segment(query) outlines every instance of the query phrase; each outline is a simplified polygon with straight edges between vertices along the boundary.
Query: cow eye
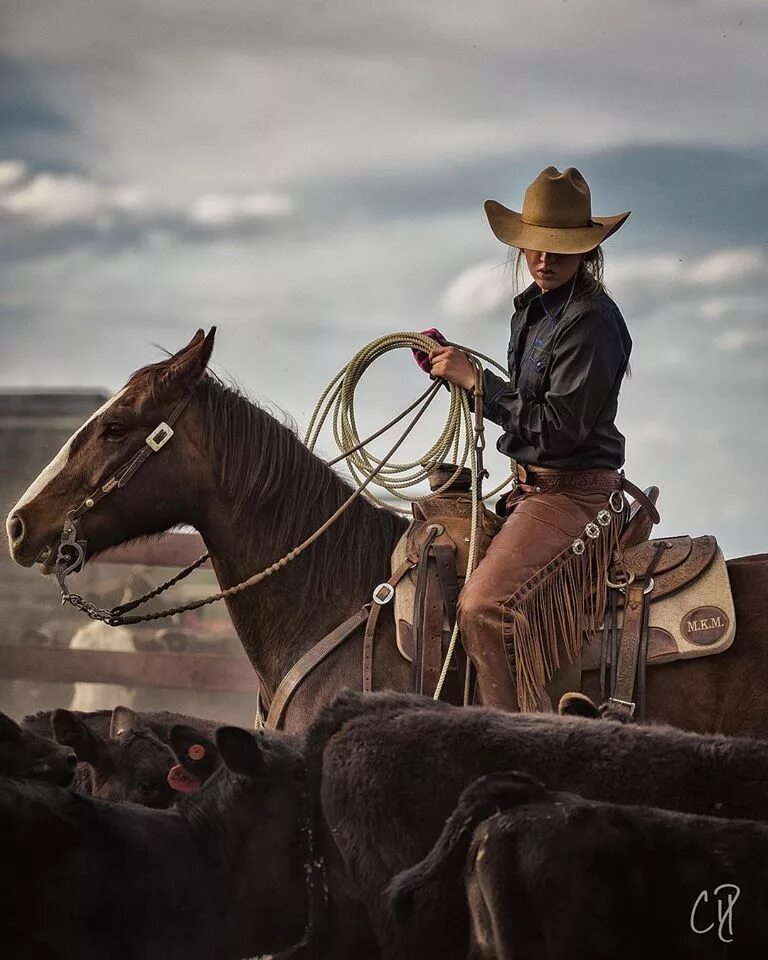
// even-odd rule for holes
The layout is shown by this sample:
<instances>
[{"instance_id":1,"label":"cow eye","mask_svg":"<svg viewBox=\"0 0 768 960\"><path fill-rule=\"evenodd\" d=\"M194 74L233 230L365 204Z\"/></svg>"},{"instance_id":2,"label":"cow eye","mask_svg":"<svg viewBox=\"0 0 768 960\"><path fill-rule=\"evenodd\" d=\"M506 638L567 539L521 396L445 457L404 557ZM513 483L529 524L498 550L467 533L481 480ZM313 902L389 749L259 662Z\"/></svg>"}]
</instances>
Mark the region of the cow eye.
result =
<instances>
[{"instance_id":1,"label":"cow eye","mask_svg":"<svg viewBox=\"0 0 768 960\"><path fill-rule=\"evenodd\" d=\"M155 792L158 786L153 782L149 781L142 781L137 784L139 792L143 794L147 794Z\"/></svg>"},{"instance_id":2,"label":"cow eye","mask_svg":"<svg viewBox=\"0 0 768 960\"><path fill-rule=\"evenodd\" d=\"M109 421L104 428L104 435L108 440L117 441L124 439L128 432L127 427L122 423L118 421Z\"/></svg>"}]
</instances>

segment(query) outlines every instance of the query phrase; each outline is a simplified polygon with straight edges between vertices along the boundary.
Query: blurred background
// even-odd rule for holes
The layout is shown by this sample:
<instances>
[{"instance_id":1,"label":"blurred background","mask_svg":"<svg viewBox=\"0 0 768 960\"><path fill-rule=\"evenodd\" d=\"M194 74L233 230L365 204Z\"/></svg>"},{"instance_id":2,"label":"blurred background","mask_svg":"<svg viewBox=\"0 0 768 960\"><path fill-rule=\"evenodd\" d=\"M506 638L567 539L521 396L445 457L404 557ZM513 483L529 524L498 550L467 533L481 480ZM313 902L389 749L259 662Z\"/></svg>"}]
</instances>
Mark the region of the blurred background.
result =
<instances>
[{"instance_id":1,"label":"blurred background","mask_svg":"<svg viewBox=\"0 0 768 960\"><path fill-rule=\"evenodd\" d=\"M251 0L133 0L39 0L4 6L0 35L0 369L1 502L4 513L77 425L136 368L184 345L197 327L219 327L213 368L260 402L289 412L302 428L326 382L363 344L384 333L438 326L448 337L504 360L514 291L505 249L489 231L481 203L490 196L519 211L525 186L547 165L579 167L591 186L595 216L633 210L627 225L606 244L606 281L634 336L633 375L622 390L619 425L627 437L627 475L638 484L661 486L662 534L714 532L729 557L768 549L768 503L762 488L768 459L762 424L767 411L768 171L764 99L768 4L739 0L533 0L442 3L432 0L309 0L300 4ZM423 376L405 352L382 359L362 383L358 399L360 431L381 424L424 388ZM16 602L27 589L37 605L56 602L53 585L4 561L0 570ZM123 586L131 568L89 573L104 595ZM247 718L252 698L240 691L220 704ZM493 482L503 478L506 462L490 456ZM443 422L436 412L431 428L415 439L414 450ZM6 631L21 624L17 614L3 618ZM232 646L218 625L220 652Z\"/></svg>"}]
</instances>

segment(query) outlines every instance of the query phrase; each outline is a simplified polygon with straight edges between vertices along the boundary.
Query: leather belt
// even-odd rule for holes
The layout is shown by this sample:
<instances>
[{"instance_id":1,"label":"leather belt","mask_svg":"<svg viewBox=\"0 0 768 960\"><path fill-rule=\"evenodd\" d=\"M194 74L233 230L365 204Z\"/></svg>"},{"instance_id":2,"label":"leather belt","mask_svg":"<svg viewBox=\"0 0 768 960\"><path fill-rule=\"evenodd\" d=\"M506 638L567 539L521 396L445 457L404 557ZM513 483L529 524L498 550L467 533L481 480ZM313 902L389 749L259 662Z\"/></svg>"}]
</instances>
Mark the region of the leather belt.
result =
<instances>
[{"instance_id":1,"label":"leather belt","mask_svg":"<svg viewBox=\"0 0 768 960\"><path fill-rule=\"evenodd\" d=\"M660 516L655 506L640 488L626 478L623 471L601 469L593 470L571 470L556 468L547 468L517 464L518 487L524 494L551 493L566 490L578 490L611 493L615 491L626 491L641 505L654 524L660 523Z\"/></svg>"},{"instance_id":2,"label":"leather belt","mask_svg":"<svg viewBox=\"0 0 768 960\"><path fill-rule=\"evenodd\" d=\"M564 490L583 490L611 492L622 489L622 475L616 470L570 470L518 465L518 474L519 488L526 493L546 493Z\"/></svg>"}]
</instances>

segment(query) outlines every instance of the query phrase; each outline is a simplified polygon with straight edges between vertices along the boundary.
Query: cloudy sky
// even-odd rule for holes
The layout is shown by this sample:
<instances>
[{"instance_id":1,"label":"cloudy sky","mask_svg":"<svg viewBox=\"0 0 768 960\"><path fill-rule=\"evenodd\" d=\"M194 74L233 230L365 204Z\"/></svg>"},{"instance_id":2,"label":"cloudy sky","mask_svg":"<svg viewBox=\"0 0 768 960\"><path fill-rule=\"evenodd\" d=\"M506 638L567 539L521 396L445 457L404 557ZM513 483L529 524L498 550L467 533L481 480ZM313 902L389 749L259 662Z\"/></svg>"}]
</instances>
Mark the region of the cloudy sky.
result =
<instances>
[{"instance_id":1,"label":"cloudy sky","mask_svg":"<svg viewBox=\"0 0 768 960\"><path fill-rule=\"evenodd\" d=\"M627 474L639 484L662 487L663 533L714 532L730 556L768 550L768 500L765 496L768 333L768 133L765 122L768 5L754 0L467 0L463 3L434 0L131 0L14 0L3 7L0 35L0 388L43 385L118 388L132 369L158 356L154 343L176 349L200 326L218 325L216 370L234 376L253 396L288 409L302 426L325 383L359 347L384 332L439 326L450 338L503 358L513 291L504 248L491 236L481 206L489 196L518 210L525 187L546 165L578 166L592 186L595 215L634 211L625 228L607 243L607 281L634 337L633 376L623 389L619 423L628 438ZM418 369L400 353L388 356L360 388L361 421L372 426L424 388Z\"/></svg>"}]
</instances>

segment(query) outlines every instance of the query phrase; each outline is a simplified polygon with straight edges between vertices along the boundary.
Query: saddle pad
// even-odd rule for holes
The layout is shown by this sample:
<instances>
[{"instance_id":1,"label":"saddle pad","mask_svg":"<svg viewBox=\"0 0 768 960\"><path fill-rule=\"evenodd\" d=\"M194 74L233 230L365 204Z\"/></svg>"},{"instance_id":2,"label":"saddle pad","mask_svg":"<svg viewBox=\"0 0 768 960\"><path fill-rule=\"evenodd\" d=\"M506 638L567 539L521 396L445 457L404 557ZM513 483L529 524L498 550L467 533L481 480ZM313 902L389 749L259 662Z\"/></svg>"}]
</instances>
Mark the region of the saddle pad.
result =
<instances>
[{"instance_id":1,"label":"saddle pad","mask_svg":"<svg viewBox=\"0 0 768 960\"><path fill-rule=\"evenodd\" d=\"M731 646L736 631L735 612L726 563L721 550L717 546L713 559L702 573L674 592L655 600L651 593L647 664L652 665L684 658L707 656L723 652ZM582 649L582 670L599 669L600 636L596 634ZM619 610L619 624L623 611Z\"/></svg>"}]
</instances>

